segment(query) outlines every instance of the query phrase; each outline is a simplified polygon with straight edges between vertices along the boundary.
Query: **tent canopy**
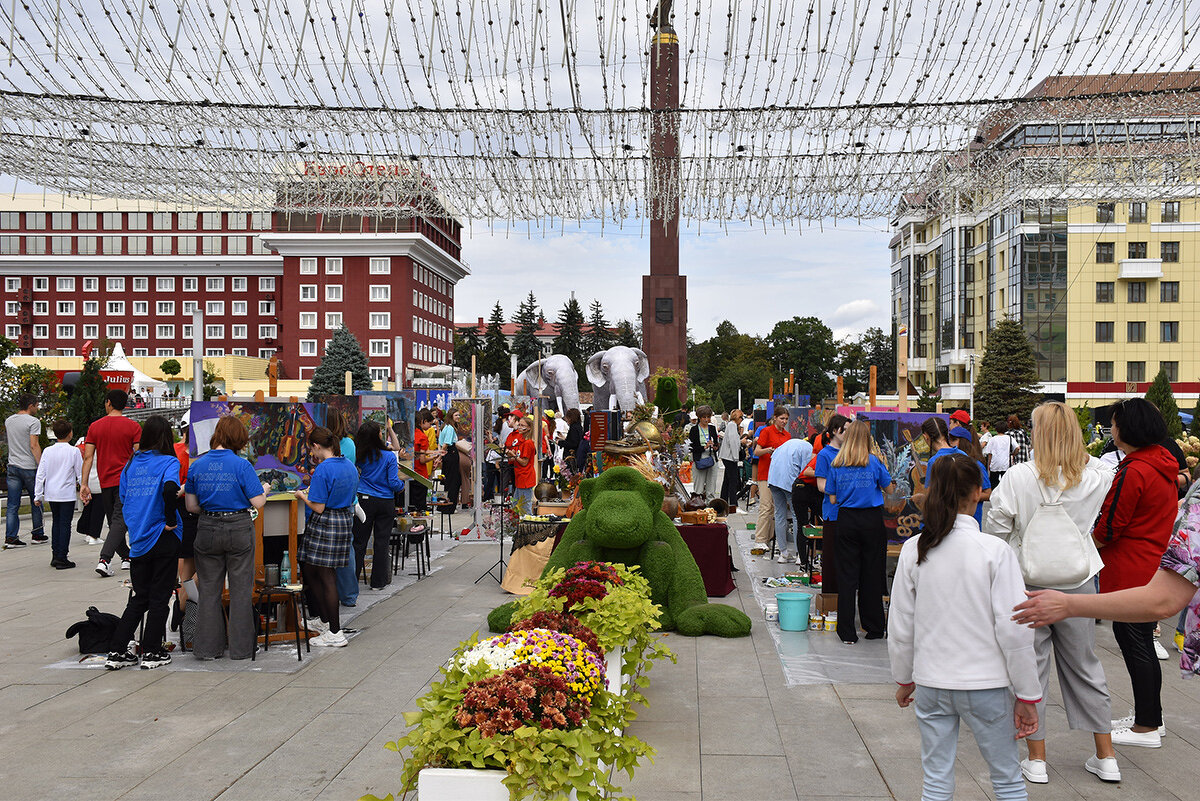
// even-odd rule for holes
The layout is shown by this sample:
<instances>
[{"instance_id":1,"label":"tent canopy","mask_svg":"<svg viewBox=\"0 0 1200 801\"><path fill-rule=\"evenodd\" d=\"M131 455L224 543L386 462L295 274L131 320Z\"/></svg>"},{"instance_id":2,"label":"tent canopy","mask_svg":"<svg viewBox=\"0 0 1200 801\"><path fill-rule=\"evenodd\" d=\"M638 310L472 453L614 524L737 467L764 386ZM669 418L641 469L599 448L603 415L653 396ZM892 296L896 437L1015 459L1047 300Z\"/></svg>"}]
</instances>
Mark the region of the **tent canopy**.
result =
<instances>
[{"instance_id":1,"label":"tent canopy","mask_svg":"<svg viewBox=\"0 0 1200 801\"><path fill-rule=\"evenodd\" d=\"M167 387L166 382L154 379L136 368L128 359L120 343L116 343L106 365L106 369L133 372L133 378L131 383L132 389L161 389Z\"/></svg>"}]
</instances>

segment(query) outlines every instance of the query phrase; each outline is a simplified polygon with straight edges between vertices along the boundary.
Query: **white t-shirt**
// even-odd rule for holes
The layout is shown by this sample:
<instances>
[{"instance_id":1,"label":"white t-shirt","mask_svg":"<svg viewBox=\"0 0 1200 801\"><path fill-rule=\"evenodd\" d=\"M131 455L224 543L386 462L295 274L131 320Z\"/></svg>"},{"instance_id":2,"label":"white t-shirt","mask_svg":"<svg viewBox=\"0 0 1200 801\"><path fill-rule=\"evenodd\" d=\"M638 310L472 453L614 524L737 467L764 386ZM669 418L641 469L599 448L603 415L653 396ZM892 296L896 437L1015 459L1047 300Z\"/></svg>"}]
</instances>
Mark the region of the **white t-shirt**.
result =
<instances>
[{"instance_id":1,"label":"white t-shirt","mask_svg":"<svg viewBox=\"0 0 1200 801\"><path fill-rule=\"evenodd\" d=\"M990 472L1004 472L1010 469L1011 463L1012 440L1008 434L996 434L990 440L984 450L984 454L991 456L989 466Z\"/></svg>"}]
</instances>

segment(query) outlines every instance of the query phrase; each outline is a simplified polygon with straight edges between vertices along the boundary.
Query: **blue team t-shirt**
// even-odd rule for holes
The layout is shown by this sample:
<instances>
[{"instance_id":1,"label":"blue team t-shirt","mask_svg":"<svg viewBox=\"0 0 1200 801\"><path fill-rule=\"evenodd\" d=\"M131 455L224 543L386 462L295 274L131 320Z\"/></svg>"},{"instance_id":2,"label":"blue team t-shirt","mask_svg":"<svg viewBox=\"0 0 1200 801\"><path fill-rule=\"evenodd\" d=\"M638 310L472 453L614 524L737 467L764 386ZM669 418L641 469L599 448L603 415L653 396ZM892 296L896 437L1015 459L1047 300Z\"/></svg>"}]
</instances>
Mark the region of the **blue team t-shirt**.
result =
<instances>
[{"instance_id":1,"label":"blue team t-shirt","mask_svg":"<svg viewBox=\"0 0 1200 801\"><path fill-rule=\"evenodd\" d=\"M955 453L967 455L964 451L955 447L941 448L929 458L927 464L925 484L929 489L932 467L936 460L945 455ZM986 490L991 488L989 472L982 462L977 461L981 476L981 489ZM978 524L982 525L982 501L977 506L973 516Z\"/></svg>"},{"instance_id":2,"label":"blue team t-shirt","mask_svg":"<svg viewBox=\"0 0 1200 801\"><path fill-rule=\"evenodd\" d=\"M395 453L390 451L376 451L376 458L372 461L359 464L358 468L360 472L358 489L358 493L378 498L392 498L397 493L404 489L404 483L399 474L397 457Z\"/></svg>"},{"instance_id":3,"label":"blue team t-shirt","mask_svg":"<svg viewBox=\"0 0 1200 801\"><path fill-rule=\"evenodd\" d=\"M828 483L833 461L837 457L838 449L831 444L826 444L818 454L814 469L816 477L826 479L826 491L822 499L822 516L825 521L833 522L837 520L837 506L830 502L829 498Z\"/></svg>"},{"instance_id":4,"label":"blue team t-shirt","mask_svg":"<svg viewBox=\"0 0 1200 801\"><path fill-rule=\"evenodd\" d=\"M185 490L188 494L195 495L200 506L206 512L228 512L241 511L250 508L250 499L263 494L262 485L250 463L233 451L222 448L210 450L201 456L191 465L185 484Z\"/></svg>"},{"instance_id":5,"label":"blue team t-shirt","mask_svg":"<svg viewBox=\"0 0 1200 801\"><path fill-rule=\"evenodd\" d=\"M342 437L339 442L340 455L353 464L356 460L356 446L354 440L349 437Z\"/></svg>"},{"instance_id":6,"label":"blue team t-shirt","mask_svg":"<svg viewBox=\"0 0 1200 801\"><path fill-rule=\"evenodd\" d=\"M154 547L167 524L163 494L164 487L168 482L178 485L180 464L174 453L170 456L154 451L139 451L134 453L121 474L119 492L123 508L124 520L127 526L131 558L142 556ZM175 526L174 535L182 540L181 522L177 511L171 524Z\"/></svg>"},{"instance_id":7,"label":"blue team t-shirt","mask_svg":"<svg viewBox=\"0 0 1200 801\"><path fill-rule=\"evenodd\" d=\"M313 503L324 503L327 509L338 509L350 507L354 504L359 475L356 466L343 457L337 456L324 459L313 472L307 498Z\"/></svg>"},{"instance_id":8,"label":"blue team t-shirt","mask_svg":"<svg viewBox=\"0 0 1200 801\"><path fill-rule=\"evenodd\" d=\"M826 494L836 496L838 508L874 508L883 506L883 490L892 483L892 479L885 465L875 455L870 455L868 466L832 466L830 473L826 480Z\"/></svg>"}]
</instances>

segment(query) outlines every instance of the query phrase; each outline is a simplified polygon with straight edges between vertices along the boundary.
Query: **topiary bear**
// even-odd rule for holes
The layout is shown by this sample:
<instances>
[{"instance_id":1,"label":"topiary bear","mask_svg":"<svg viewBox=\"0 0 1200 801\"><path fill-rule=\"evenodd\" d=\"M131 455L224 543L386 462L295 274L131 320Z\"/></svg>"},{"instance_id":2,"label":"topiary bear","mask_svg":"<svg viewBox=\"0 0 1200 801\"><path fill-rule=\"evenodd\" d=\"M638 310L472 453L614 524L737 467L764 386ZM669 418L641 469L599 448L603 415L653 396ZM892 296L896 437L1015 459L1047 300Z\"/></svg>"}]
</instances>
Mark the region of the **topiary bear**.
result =
<instances>
[{"instance_id":1,"label":"topiary bear","mask_svg":"<svg viewBox=\"0 0 1200 801\"><path fill-rule=\"evenodd\" d=\"M670 415L678 413L681 409L678 384L674 378L669 376L659 377L656 384L654 402L658 409L659 416L665 419Z\"/></svg>"},{"instance_id":2,"label":"topiary bear","mask_svg":"<svg viewBox=\"0 0 1200 801\"><path fill-rule=\"evenodd\" d=\"M732 606L708 603L702 576L693 556L672 521L661 511L664 489L631 467L611 467L597 478L584 480L579 487L583 509L574 515L560 543L549 559L545 571L569 567L579 562L593 560L637 566L651 586L651 599L664 610L659 622L663 630L675 630L688 637L709 634L725 637L742 637L750 634L751 622L746 614ZM488 617L489 628L494 632L507 631L516 602L511 602L495 609Z\"/></svg>"}]
</instances>

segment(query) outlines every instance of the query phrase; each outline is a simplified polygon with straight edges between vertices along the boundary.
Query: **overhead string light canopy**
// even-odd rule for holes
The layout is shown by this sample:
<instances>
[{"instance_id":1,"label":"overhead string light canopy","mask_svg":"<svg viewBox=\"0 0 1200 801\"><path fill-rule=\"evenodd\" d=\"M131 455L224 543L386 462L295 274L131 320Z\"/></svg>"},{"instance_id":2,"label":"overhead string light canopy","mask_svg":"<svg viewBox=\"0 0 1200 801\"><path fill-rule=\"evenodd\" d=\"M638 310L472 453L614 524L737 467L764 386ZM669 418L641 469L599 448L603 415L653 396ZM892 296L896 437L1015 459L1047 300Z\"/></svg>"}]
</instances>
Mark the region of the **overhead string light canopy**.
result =
<instances>
[{"instance_id":1,"label":"overhead string light canopy","mask_svg":"<svg viewBox=\"0 0 1200 801\"><path fill-rule=\"evenodd\" d=\"M651 0L26 0L0 4L0 172L71 194L153 199L185 207L292 208L328 213L409 214L428 207L483 222L644 218L652 199L677 195L684 221L871 218L895 213L898 197L954 196L974 204L995 196L1084 198L1092 190L1170 196L1197 182L1198 0L691 0L673 5L681 59L680 111L652 112L649 107ZM679 154L677 169L651 172L649 146L653 113L678 114ZM1043 127L1019 142L1009 134L1032 121Z\"/></svg>"}]
</instances>

